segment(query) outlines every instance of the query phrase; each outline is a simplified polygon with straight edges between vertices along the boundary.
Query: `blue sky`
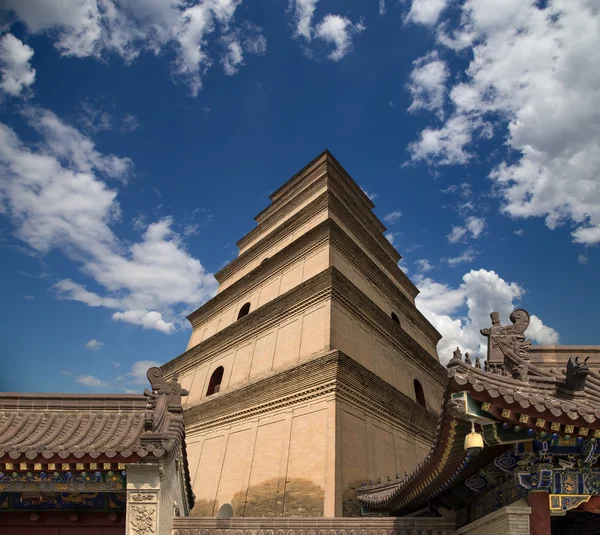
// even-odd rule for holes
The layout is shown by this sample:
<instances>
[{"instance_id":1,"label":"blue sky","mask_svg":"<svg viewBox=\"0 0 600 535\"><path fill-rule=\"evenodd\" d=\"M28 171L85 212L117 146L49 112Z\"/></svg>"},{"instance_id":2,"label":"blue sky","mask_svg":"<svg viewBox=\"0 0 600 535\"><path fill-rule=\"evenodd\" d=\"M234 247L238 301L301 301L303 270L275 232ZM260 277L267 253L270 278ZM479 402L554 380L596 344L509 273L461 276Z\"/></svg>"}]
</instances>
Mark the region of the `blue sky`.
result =
<instances>
[{"instance_id":1,"label":"blue sky","mask_svg":"<svg viewBox=\"0 0 600 535\"><path fill-rule=\"evenodd\" d=\"M22 391L142 391L147 365L166 362L184 351L190 334L185 316L215 293L214 273L236 256L235 242L253 227L253 217L268 204L268 195L327 147L371 197L393 243L404 257L400 264L422 291L417 305L445 336L438 349L446 362L453 347L482 352L478 330L488 324L490 311L499 309L505 322L512 307L522 305L534 315L529 333L537 343L600 344L598 331L600 212L600 16L593 1L414 0L348 3L334 0L165 2L92 0L7 0L0 16L0 268L1 316L0 389Z\"/></svg>"}]
</instances>

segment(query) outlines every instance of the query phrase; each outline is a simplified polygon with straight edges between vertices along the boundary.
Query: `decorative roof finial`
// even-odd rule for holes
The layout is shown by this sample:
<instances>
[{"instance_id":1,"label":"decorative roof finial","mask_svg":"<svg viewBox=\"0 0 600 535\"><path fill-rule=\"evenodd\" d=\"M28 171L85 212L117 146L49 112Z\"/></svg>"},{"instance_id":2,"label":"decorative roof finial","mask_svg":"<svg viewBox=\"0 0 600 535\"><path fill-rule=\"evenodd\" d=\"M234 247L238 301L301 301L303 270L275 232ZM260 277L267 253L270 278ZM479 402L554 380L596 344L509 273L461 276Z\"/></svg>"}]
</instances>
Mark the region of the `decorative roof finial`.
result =
<instances>
[{"instance_id":1,"label":"decorative roof finial","mask_svg":"<svg viewBox=\"0 0 600 535\"><path fill-rule=\"evenodd\" d=\"M466 352L465 355L465 362L467 365L471 365L471 361L470 357L469 352Z\"/></svg>"}]
</instances>

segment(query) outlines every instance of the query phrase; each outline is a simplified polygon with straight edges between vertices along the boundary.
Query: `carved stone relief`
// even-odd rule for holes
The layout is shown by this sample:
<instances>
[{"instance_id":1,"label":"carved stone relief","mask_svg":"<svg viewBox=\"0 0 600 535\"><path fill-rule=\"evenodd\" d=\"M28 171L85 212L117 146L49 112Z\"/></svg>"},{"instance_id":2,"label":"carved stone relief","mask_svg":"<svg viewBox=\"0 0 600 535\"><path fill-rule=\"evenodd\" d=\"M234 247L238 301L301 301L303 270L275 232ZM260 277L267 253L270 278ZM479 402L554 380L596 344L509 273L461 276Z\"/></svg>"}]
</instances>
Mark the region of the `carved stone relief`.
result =
<instances>
[{"instance_id":1,"label":"carved stone relief","mask_svg":"<svg viewBox=\"0 0 600 535\"><path fill-rule=\"evenodd\" d=\"M156 507L153 505L131 505L129 509L130 514L129 525L129 533L132 535L152 535L156 533Z\"/></svg>"}]
</instances>

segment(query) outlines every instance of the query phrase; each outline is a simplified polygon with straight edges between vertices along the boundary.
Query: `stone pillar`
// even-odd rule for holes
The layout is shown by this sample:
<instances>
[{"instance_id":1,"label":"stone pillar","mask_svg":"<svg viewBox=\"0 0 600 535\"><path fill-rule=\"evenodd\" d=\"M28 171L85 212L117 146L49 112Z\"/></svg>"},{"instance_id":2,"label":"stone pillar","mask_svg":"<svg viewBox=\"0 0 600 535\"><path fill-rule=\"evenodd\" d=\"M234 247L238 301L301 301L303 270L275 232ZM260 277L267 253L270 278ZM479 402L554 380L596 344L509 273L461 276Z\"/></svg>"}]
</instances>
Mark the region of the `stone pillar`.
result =
<instances>
[{"instance_id":1,"label":"stone pillar","mask_svg":"<svg viewBox=\"0 0 600 535\"><path fill-rule=\"evenodd\" d=\"M530 535L551 535L551 519L549 501L549 493L545 490L541 490L537 491L530 491L528 495L528 502L531 509L530 524Z\"/></svg>"},{"instance_id":2,"label":"stone pillar","mask_svg":"<svg viewBox=\"0 0 600 535\"><path fill-rule=\"evenodd\" d=\"M159 530L159 515L160 477L158 464L136 464L127 466L127 496L126 519L126 535L163 535Z\"/></svg>"}]
</instances>

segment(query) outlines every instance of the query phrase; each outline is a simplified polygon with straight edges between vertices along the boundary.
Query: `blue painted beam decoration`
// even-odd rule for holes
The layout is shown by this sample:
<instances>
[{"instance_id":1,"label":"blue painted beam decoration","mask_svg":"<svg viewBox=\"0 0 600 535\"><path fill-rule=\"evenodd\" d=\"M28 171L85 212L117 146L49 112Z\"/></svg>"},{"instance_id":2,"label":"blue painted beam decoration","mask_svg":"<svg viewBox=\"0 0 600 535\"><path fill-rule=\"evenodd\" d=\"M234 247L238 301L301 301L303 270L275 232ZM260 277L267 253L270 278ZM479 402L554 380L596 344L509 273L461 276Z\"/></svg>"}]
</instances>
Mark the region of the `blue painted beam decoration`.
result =
<instances>
[{"instance_id":1,"label":"blue painted beam decoration","mask_svg":"<svg viewBox=\"0 0 600 535\"><path fill-rule=\"evenodd\" d=\"M28 492L37 491L60 492L86 492L117 491L126 489L126 470L121 471L95 472L55 472L51 473L43 472L14 472L10 473L0 472L0 492Z\"/></svg>"}]
</instances>

